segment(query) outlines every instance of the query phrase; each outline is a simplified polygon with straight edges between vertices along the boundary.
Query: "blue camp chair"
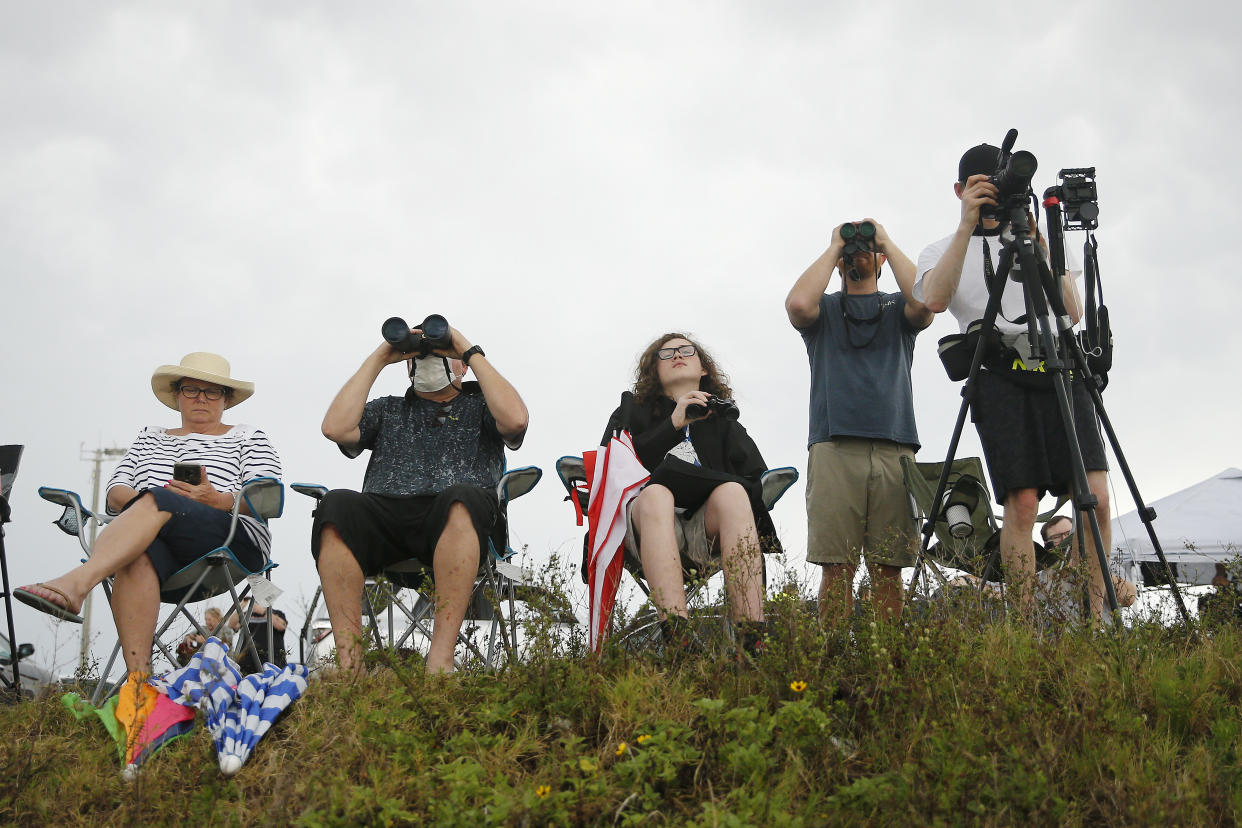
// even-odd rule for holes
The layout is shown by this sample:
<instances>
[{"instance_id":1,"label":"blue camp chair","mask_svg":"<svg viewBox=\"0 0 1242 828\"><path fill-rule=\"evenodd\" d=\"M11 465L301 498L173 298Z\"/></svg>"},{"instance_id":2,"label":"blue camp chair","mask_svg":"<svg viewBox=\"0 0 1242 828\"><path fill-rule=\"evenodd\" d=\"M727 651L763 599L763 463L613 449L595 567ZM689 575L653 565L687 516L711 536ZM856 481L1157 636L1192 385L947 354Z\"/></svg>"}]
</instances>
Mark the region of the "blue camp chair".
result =
<instances>
[{"instance_id":1,"label":"blue camp chair","mask_svg":"<svg viewBox=\"0 0 1242 828\"><path fill-rule=\"evenodd\" d=\"M252 515L265 523L283 514L284 490L280 480L269 477L257 477L244 484L232 510L230 530L223 544L211 552L173 574L161 586L160 603L175 605L155 631L153 642L153 654L162 654L171 665L176 665L175 643L162 640L170 626L182 615L201 636L219 635L234 612L244 619L249 617L248 599L252 590L248 578L269 576L275 565L267 557L259 568L250 570L239 561L230 548L238 528L240 507L244 501ZM67 534L77 537L86 557L91 555L91 530L110 522L110 516L95 514L84 506L78 494L69 490L41 486L39 495L64 509L54 524ZM219 628L207 631L187 608L186 604L206 600L226 593L230 596L231 604L224 613ZM98 704L112 694L124 682L124 676L110 684L108 678L120 652L119 641L107 661L92 697L92 703ZM248 625L242 623L233 648L236 653L248 647L256 663L259 658L256 647L247 634ZM111 577L102 582L105 594L112 601Z\"/></svg>"},{"instance_id":2,"label":"blue camp chair","mask_svg":"<svg viewBox=\"0 0 1242 828\"><path fill-rule=\"evenodd\" d=\"M430 640L434 618L432 570L415 558L385 567L380 578L367 578L363 594L363 610L376 647L397 650L410 645L424 651ZM524 578L521 568L510 561L515 553L508 545L501 551L489 543L485 565L475 583L466 617L458 637L458 645L486 669L494 669L516 653L515 604ZM534 489L542 477L542 471L534 465L506 471L497 486L500 509L507 517L508 503ZM322 590L319 586L314 596L301 637L305 662L308 631L317 623L316 614ZM330 491L325 485L294 483L291 488L318 501ZM322 624L310 646L321 645L328 636ZM455 657L455 664L461 669L468 659ZM414 594L411 603L403 593L407 588ZM481 643L476 638L481 630L484 635Z\"/></svg>"}]
</instances>

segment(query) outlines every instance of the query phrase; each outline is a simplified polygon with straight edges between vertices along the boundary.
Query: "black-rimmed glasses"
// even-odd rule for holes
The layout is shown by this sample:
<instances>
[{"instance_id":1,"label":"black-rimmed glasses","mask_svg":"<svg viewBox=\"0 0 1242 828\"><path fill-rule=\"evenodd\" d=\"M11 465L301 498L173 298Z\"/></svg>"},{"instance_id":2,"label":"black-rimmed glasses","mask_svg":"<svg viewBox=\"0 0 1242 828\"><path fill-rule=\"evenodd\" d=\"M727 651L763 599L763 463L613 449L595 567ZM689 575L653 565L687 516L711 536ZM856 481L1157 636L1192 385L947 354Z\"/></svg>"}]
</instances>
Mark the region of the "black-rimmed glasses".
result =
<instances>
[{"instance_id":1,"label":"black-rimmed glasses","mask_svg":"<svg viewBox=\"0 0 1242 828\"><path fill-rule=\"evenodd\" d=\"M657 355L660 360L667 360L672 359L676 354L685 357L693 357L697 352L696 346L689 344L681 346L662 348L657 351Z\"/></svg>"},{"instance_id":2,"label":"black-rimmed glasses","mask_svg":"<svg viewBox=\"0 0 1242 828\"><path fill-rule=\"evenodd\" d=\"M180 395L189 399L197 399L201 394L207 401L219 401L226 393L225 389L217 388L205 388L183 385L178 388Z\"/></svg>"}]
</instances>

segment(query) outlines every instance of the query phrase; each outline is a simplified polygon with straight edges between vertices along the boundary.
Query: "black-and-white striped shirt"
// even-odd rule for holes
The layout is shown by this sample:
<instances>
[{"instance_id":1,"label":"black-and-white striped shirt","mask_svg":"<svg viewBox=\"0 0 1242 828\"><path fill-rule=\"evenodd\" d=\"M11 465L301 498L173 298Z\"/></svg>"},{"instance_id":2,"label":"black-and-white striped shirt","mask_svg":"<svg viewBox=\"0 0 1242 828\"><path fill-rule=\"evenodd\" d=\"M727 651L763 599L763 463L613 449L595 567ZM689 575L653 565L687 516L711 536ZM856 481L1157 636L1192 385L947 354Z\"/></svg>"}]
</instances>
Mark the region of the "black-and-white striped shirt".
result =
<instances>
[{"instance_id":1,"label":"black-and-white striped shirt","mask_svg":"<svg viewBox=\"0 0 1242 828\"><path fill-rule=\"evenodd\" d=\"M200 464L207 479L216 490L231 493L239 492L244 483L256 477L282 477L280 458L263 431L240 423L221 435L190 434L182 436L171 435L164 427L149 426L141 430L109 479L108 489L118 485L126 485L141 493L152 487L162 487L172 479L174 464L180 462ZM250 516L241 515L242 526L255 544L266 554L270 554L270 532L262 522Z\"/></svg>"}]
</instances>

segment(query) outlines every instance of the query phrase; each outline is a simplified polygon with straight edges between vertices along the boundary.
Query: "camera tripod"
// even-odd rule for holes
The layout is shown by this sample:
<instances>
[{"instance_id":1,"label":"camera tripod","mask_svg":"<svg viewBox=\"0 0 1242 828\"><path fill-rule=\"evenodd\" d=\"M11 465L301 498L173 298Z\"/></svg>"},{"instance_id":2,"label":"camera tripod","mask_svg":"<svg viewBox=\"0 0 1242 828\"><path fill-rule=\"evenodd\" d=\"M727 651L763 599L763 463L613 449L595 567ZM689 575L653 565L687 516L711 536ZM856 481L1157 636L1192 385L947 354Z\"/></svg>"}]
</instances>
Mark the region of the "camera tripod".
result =
<instances>
[{"instance_id":1,"label":"camera tripod","mask_svg":"<svg viewBox=\"0 0 1242 828\"><path fill-rule=\"evenodd\" d=\"M1181 618L1189 628L1190 620L1181 593L1152 525L1156 511L1144 503L1099 394L1104 378L1093 375L1067 312L1061 290L1064 267L1061 253L1063 241L1059 201L1051 197L1046 203L1051 248L1055 251L1052 268L1037 254L1025 200L1005 202L1012 238L1003 245L995 274L987 265L989 297L967 378L962 390L962 401L927 521L924 526L912 584L917 583L937 520L943 518L943 501L968 410L978 395L977 378L984 361L1007 279L1013 274L1023 287L1031 357L1041 361L1050 379L1070 453L1072 503L1080 518L1075 522L1078 550L1084 550L1085 528L1089 528L1114 623L1121 628L1118 602L1096 513L1097 497L1090 489L1073 419L1071 378L1084 383L1139 514L1171 586ZM1050 307L1059 330L1054 336L1048 314Z\"/></svg>"}]
</instances>

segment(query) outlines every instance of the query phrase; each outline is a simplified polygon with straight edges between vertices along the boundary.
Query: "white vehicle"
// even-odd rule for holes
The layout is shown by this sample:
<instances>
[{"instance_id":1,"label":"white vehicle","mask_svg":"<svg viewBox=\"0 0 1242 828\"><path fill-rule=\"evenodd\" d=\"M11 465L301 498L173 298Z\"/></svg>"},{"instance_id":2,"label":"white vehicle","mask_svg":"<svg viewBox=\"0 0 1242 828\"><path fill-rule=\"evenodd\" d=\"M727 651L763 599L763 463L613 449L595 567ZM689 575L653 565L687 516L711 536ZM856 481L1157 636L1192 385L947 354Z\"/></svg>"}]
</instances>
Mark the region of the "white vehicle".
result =
<instances>
[{"instance_id":1,"label":"white vehicle","mask_svg":"<svg viewBox=\"0 0 1242 828\"><path fill-rule=\"evenodd\" d=\"M24 697L33 698L41 689L56 684L55 679L50 672L36 665L29 660L34 648L27 644L19 646L19 674L21 681L20 691ZM9 640L4 634L0 633L0 690L8 690L13 681L12 664L12 652Z\"/></svg>"}]
</instances>

